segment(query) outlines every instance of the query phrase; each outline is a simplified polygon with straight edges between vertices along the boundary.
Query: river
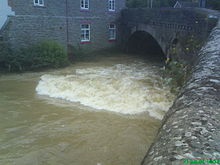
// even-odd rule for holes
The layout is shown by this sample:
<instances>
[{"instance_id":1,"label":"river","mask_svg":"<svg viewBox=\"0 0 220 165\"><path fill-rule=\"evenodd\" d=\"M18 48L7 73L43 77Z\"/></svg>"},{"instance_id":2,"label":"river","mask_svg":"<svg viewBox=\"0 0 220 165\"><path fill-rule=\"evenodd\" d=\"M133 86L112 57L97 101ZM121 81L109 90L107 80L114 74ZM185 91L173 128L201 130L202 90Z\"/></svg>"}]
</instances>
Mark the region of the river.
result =
<instances>
[{"instance_id":1,"label":"river","mask_svg":"<svg viewBox=\"0 0 220 165\"><path fill-rule=\"evenodd\" d=\"M160 64L133 56L122 54L118 55L102 57L91 60L78 62L64 69L49 70L44 72L37 72L18 74L0 75L0 165L139 165L147 151L154 138L164 114L172 104L174 97L168 86L164 84L161 77Z\"/></svg>"}]
</instances>

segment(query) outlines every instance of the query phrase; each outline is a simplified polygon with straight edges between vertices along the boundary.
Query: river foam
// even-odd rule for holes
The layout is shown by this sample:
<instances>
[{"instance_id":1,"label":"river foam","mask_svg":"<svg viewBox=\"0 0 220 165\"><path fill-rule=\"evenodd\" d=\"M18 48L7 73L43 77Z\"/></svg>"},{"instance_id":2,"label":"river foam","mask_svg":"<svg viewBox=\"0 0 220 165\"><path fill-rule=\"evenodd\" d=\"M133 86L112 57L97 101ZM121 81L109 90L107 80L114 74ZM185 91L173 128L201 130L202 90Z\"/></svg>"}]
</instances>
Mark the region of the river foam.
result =
<instances>
[{"instance_id":1,"label":"river foam","mask_svg":"<svg viewBox=\"0 0 220 165\"><path fill-rule=\"evenodd\" d=\"M153 117L159 119L163 119L164 112L168 110L172 103L171 99L172 95L169 91L169 88L162 83L159 75L154 67L146 65L145 63L138 62L131 64L118 64L108 67L91 67L83 69L76 69L70 74L46 74L42 76L37 86L36 90L39 95L45 95L54 98L62 99L73 102L78 102L83 105L91 107L98 110L105 110L125 114L138 114L146 111Z\"/></svg>"}]
</instances>

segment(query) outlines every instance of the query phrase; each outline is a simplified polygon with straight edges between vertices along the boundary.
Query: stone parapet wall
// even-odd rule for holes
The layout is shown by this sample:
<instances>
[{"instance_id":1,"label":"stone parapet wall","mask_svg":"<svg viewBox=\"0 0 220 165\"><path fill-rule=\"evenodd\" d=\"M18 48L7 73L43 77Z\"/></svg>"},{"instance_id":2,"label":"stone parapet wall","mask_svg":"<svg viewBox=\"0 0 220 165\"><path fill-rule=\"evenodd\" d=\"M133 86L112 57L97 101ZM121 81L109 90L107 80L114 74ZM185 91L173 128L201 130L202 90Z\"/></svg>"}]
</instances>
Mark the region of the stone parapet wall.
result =
<instances>
[{"instance_id":1,"label":"stone parapet wall","mask_svg":"<svg viewBox=\"0 0 220 165\"><path fill-rule=\"evenodd\" d=\"M126 9L122 10L122 23L127 24L131 24L130 26L134 26L132 24L137 24L142 23L147 24L154 27L155 28L161 29L165 29L166 31L170 31L187 32L195 34L198 33L201 35L206 35L203 33L209 34L216 23L215 17L217 13L214 11L198 8L183 8L179 9L169 8L155 8L151 9L147 8L142 8L138 9Z\"/></svg>"}]
</instances>

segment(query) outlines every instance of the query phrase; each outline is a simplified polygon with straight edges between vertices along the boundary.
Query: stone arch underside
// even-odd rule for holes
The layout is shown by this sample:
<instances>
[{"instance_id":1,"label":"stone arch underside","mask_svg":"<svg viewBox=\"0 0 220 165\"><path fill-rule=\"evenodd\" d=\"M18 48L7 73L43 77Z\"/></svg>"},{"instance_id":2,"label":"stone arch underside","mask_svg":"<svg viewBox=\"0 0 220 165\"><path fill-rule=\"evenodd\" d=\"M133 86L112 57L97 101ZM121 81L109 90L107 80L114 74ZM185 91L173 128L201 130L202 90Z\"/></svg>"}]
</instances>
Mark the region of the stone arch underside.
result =
<instances>
[{"instance_id":1,"label":"stone arch underside","mask_svg":"<svg viewBox=\"0 0 220 165\"><path fill-rule=\"evenodd\" d=\"M162 57L165 58L167 53L167 49L169 48L169 45L165 37L163 39L163 36L159 34L157 30L145 24L139 24L138 26L134 26L131 28L129 38L128 36L126 47L127 47L127 51L133 53L140 53L144 54L145 53L153 55L154 54Z\"/></svg>"}]
</instances>

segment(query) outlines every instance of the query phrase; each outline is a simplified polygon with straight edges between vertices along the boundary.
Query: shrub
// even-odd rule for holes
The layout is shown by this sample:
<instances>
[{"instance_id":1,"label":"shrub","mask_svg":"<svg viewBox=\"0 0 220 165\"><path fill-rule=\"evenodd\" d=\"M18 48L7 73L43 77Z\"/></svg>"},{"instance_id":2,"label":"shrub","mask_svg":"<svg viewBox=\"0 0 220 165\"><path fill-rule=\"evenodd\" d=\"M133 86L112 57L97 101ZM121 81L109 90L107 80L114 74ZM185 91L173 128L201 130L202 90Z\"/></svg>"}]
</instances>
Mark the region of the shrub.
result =
<instances>
[{"instance_id":1,"label":"shrub","mask_svg":"<svg viewBox=\"0 0 220 165\"><path fill-rule=\"evenodd\" d=\"M3 53L5 64L9 69L9 71L19 71L32 70L48 68L56 68L64 66L68 64L68 58L66 52L62 46L57 43L53 41L42 41L26 48L22 48L19 50L15 52L10 51L10 49L9 49L5 51L9 53Z\"/></svg>"},{"instance_id":2,"label":"shrub","mask_svg":"<svg viewBox=\"0 0 220 165\"><path fill-rule=\"evenodd\" d=\"M189 69L187 65L177 61L169 61L166 65L166 66L162 68L162 70L164 73L165 81L171 88L171 92L177 94L182 86L184 85L184 83L186 80Z\"/></svg>"},{"instance_id":3,"label":"shrub","mask_svg":"<svg viewBox=\"0 0 220 165\"><path fill-rule=\"evenodd\" d=\"M19 60L21 63L23 68L27 69L28 70L32 70L40 68L56 68L64 66L68 64L68 58L66 53L63 47L57 43L53 41L43 41L26 48L21 49L17 56L19 56Z\"/></svg>"},{"instance_id":4,"label":"shrub","mask_svg":"<svg viewBox=\"0 0 220 165\"><path fill-rule=\"evenodd\" d=\"M5 69L9 67L9 62L8 64L9 58L9 57L12 53L12 51L8 43L6 43L2 41L0 43L0 67L1 69Z\"/></svg>"},{"instance_id":5,"label":"shrub","mask_svg":"<svg viewBox=\"0 0 220 165\"><path fill-rule=\"evenodd\" d=\"M184 45L184 47L183 51L186 56L188 56L192 57L196 55L201 48L203 44L202 40L197 39L194 35L192 35L188 37L183 41L182 45Z\"/></svg>"}]
</instances>

